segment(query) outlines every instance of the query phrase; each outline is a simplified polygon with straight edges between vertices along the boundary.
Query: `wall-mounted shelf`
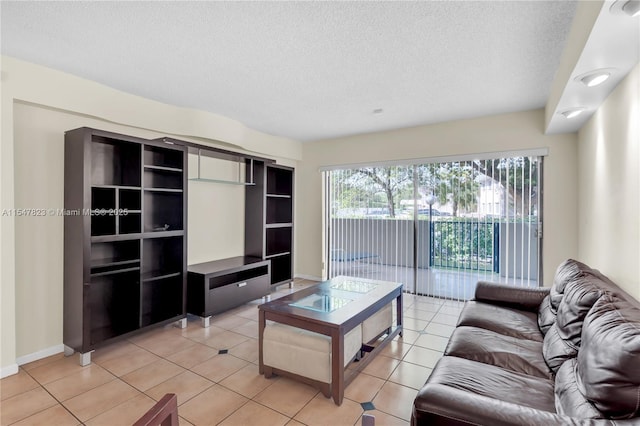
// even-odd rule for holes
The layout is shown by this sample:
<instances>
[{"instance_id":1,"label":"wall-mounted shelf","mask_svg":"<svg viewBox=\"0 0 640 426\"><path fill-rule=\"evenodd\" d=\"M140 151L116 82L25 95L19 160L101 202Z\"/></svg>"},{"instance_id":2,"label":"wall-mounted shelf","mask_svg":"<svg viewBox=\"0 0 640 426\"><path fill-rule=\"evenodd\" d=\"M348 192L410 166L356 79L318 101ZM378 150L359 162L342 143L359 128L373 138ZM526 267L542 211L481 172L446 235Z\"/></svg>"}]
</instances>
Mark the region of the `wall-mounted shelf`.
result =
<instances>
[{"instance_id":1,"label":"wall-mounted shelf","mask_svg":"<svg viewBox=\"0 0 640 426\"><path fill-rule=\"evenodd\" d=\"M202 167L203 148L200 147L196 149L197 161L197 177L188 179L192 181L237 185L248 186L255 186L254 175L254 159L252 158L245 160L245 158L241 156L231 156L226 155L221 159L237 162L238 166L238 171L237 180L210 178L203 177L201 173ZM242 177L243 166L246 171L244 181ZM206 152L209 150L205 149L203 150Z\"/></svg>"}]
</instances>

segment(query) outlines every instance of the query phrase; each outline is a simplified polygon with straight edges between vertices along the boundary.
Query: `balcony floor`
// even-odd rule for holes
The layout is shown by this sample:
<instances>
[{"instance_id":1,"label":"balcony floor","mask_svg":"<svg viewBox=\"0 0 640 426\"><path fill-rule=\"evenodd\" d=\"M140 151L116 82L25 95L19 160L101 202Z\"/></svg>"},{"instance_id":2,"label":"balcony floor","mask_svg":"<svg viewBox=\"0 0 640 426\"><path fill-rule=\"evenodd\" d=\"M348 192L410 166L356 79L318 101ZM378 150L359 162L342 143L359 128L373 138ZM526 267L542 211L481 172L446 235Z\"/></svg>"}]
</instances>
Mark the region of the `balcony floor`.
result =
<instances>
[{"instance_id":1,"label":"balcony floor","mask_svg":"<svg viewBox=\"0 0 640 426\"><path fill-rule=\"evenodd\" d=\"M417 269L417 289L414 283L414 268L363 262L338 262L334 275L342 275L399 282L403 283L406 292L422 295L462 301L472 298L478 281L491 281L521 287L538 287L538 281L521 278L506 277L492 272L435 268Z\"/></svg>"}]
</instances>

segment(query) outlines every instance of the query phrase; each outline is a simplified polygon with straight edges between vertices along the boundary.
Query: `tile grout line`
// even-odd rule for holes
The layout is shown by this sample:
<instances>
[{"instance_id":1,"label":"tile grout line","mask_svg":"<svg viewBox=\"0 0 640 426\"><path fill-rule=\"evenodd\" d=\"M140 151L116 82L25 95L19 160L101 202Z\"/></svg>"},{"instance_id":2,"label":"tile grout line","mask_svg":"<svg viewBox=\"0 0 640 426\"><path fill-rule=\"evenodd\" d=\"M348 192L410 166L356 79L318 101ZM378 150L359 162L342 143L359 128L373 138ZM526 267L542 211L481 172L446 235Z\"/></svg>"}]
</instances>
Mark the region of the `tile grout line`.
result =
<instances>
[{"instance_id":1,"label":"tile grout line","mask_svg":"<svg viewBox=\"0 0 640 426\"><path fill-rule=\"evenodd\" d=\"M220 421L223 421L243 407L250 401L282 415L291 421L306 408L318 395L318 391L290 417L274 408L255 400L256 396L274 384L271 384L252 397L248 397L222 384L221 382L232 376L242 369L241 368L229 374L217 382L193 371L192 369L208 360L205 360L200 363L188 368L183 366L172 360L168 359L172 354L164 355L160 355L134 341L125 340L130 344L136 348L141 349L159 358L158 360L164 360L183 370L180 374L188 371L199 377L213 384L212 385L195 394L181 404L188 402L210 389L214 385L218 385L222 388L247 399L247 401L223 419ZM378 397L383 387L389 383L396 385L405 387L412 390L416 389L390 379L394 372L398 369L402 362L413 365L425 368L432 369L432 367L413 363L405 360L408 353L415 347L436 352L441 355L443 353L436 349L420 346L415 343L408 343L409 349L398 358L390 357L390 358L398 360L398 363L388 377L384 381L382 387L375 392L371 399L372 400ZM41 387L76 420L81 424L83 424L74 413L67 408L63 401L58 400L49 390L28 371L20 367L39 387ZM109 373L112 378L110 381L117 379L130 387L140 394L153 400L155 400L152 396L147 393L149 389L143 391L114 374L114 373L96 362L95 364ZM436 312L424 311L426 313L436 315L440 314L450 316L456 316L455 314L451 314L450 310L451 306L440 302ZM167 336L187 339L195 344L199 344L215 350L215 348L199 341L190 336L186 336L176 331L176 333L168 333ZM234 328L221 328L226 332L230 332L246 338L243 342L237 343L234 347L244 343L257 340L255 337L236 332ZM249 316L238 315L238 313L245 313L243 309L236 313L230 314L245 322L239 326L243 326L249 322L257 322ZM256 365L255 361L251 361L229 353L234 358L245 363L245 367L251 365ZM416 298L412 298L411 303L405 305L403 313L411 307L419 311L415 305L420 299ZM430 325L435 324L445 327L450 327L452 325L435 322L431 319L427 321L423 331ZM375 408L380 412L403 421L405 420L385 411ZM150 389L160 385L176 377L176 374L159 383L154 385ZM446 338L446 336L440 336L437 334L426 332L422 334L432 335L436 337ZM45 410L40 410L24 418L26 419ZM358 403L358 401L345 397L345 399L354 403ZM145 366L143 366L126 373L128 374L139 370ZM358 418L365 414L367 410L362 410ZM51 382L63 379L65 377L61 377ZM98 414L92 418L100 415L109 410ZM124 403L121 403L112 408L115 408ZM419 331L411 330L413 332L419 333ZM360 374L368 374L361 371ZM99 386L95 386L90 389L94 389ZM447 308L447 312L442 311ZM283 294L288 294L291 292L287 292ZM421 318L415 318L417 321Z\"/></svg>"},{"instance_id":2,"label":"tile grout line","mask_svg":"<svg viewBox=\"0 0 640 426\"><path fill-rule=\"evenodd\" d=\"M38 383L39 387L43 389L48 394L65 410L77 420L79 424L84 425L84 423L70 410L64 405L62 401L60 401L46 388L44 384L39 381L34 377L26 370L22 369L37 383ZM15 424L20 421L27 419L52 407L48 407L43 409L13 423Z\"/></svg>"}]
</instances>

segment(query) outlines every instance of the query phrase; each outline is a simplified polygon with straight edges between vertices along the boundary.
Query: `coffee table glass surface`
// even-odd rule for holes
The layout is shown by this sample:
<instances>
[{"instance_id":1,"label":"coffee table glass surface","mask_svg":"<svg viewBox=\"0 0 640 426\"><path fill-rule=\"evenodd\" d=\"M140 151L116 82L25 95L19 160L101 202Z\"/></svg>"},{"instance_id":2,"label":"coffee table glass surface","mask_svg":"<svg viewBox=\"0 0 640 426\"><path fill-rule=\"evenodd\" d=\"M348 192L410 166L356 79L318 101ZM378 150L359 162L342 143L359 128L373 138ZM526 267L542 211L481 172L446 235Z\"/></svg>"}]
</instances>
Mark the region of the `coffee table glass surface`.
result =
<instances>
[{"instance_id":1,"label":"coffee table glass surface","mask_svg":"<svg viewBox=\"0 0 640 426\"><path fill-rule=\"evenodd\" d=\"M330 294L312 294L288 305L292 306L322 312L331 312L347 305L352 299L341 298Z\"/></svg>"}]
</instances>

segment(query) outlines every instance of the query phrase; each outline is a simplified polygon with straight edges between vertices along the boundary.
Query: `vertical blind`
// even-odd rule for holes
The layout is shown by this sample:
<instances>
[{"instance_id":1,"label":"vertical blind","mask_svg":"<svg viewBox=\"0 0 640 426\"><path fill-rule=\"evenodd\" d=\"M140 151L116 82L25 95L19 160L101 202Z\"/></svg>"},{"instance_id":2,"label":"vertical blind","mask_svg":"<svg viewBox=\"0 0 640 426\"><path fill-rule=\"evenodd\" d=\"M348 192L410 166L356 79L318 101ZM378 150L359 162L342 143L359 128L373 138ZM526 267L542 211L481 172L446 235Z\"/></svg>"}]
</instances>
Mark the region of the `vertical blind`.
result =
<instances>
[{"instance_id":1,"label":"vertical blind","mask_svg":"<svg viewBox=\"0 0 640 426\"><path fill-rule=\"evenodd\" d=\"M520 155L479 160L467 159L454 161L428 160L412 164L389 164L353 167L325 171L325 243L329 278L344 275L401 282L408 292L466 301L471 297L479 279L496 281L521 286L538 286L541 242L541 211L540 207L542 155Z\"/></svg>"}]
</instances>

